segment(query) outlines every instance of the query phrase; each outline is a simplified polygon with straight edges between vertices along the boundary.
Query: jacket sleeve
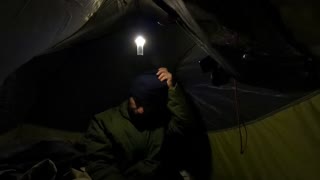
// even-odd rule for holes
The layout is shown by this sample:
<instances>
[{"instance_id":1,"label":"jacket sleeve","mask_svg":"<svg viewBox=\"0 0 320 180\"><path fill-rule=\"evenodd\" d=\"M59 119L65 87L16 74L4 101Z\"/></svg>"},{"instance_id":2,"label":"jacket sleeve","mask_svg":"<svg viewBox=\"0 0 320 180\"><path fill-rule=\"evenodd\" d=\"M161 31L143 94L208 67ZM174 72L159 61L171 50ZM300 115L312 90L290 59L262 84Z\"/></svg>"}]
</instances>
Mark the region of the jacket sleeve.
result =
<instances>
[{"instance_id":1,"label":"jacket sleeve","mask_svg":"<svg viewBox=\"0 0 320 180\"><path fill-rule=\"evenodd\" d=\"M158 169L160 164L159 161L154 160L150 159L145 159L140 161L139 162L127 169L126 173L125 171L126 178L127 176L129 180L147 180L152 179L158 174L156 173Z\"/></svg>"},{"instance_id":2,"label":"jacket sleeve","mask_svg":"<svg viewBox=\"0 0 320 180\"><path fill-rule=\"evenodd\" d=\"M106 134L106 130L102 120L94 118L91 123L87 132L85 136L84 141L86 148L88 165L86 166L86 170L93 180L104 180L108 179L117 180L125 180L125 178L117 167L117 163L114 155L112 149L112 142L108 138Z\"/></svg>"},{"instance_id":3,"label":"jacket sleeve","mask_svg":"<svg viewBox=\"0 0 320 180\"><path fill-rule=\"evenodd\" d=\"M138 162L126 170L128 171L125 172L126 178L127 176L130 180L134 180L155 179L159 170L160 164L159 156L161 145L162 145L163 137L162 135L158 135L162 133L156 132L149 135L148 149L146 151L146 155L144 159ZM155 130L156 131L164 131L162 130L164 129L160 128Z\"/></svg>"},{"instance_id":4,"label":"jacket sleeve","mask_svg":"<svg viewBox=\"0 0 320 180\"><path fill-rule=\"evenodd\" d=\"M194 114L185 96L185 93L179 85L178 84L173 88L169 89L168 96L168 108L171 113L172 114L171 119L168 125L168 132L169 134L173 134L177 133L181 135L182 135L191 131L195 126Z\"/></svg>"}]
</instances>

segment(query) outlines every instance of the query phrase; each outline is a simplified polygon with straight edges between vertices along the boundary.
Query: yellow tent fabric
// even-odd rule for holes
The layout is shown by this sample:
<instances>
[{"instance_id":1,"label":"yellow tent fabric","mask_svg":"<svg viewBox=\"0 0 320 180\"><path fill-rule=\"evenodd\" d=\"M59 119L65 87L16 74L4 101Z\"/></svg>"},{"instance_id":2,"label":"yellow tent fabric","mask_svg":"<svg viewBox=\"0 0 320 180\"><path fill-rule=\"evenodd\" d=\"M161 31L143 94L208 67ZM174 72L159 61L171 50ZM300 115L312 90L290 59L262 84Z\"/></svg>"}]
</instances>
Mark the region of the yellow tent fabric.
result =
<instances>
[{"instance_id":1,"label":"yellow tent fabric","mask_svg":"<svg viewBox=\"0 0 320 180\"><path fill-rule=\"evenodd\" d=\"M231 129L217 132L208 132L212 151L212 160L213 164L212 179L232 179L259 180L282 179L280 180L291 179L300 180L304 179L313 180L320 179L320 93L317 92L303 101L300 101L281 111L273 114L266 118L247 125L248 137L247 147L244 154L240 154L240 145L239 132L238 128Z\"/></svg>"}]
</instances>

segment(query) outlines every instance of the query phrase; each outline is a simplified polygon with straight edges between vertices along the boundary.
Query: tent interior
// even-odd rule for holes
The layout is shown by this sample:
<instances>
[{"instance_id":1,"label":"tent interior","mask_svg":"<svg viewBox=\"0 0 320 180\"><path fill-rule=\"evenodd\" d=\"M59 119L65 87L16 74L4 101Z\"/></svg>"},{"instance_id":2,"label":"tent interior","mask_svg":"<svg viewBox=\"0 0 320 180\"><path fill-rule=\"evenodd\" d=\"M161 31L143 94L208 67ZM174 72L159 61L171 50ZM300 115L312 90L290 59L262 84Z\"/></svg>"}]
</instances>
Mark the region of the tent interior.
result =
<instances>
[{"instance_id":1,"label":"tent interior","mask_svg":"<svg viewBox=\"0 0 320 180\"><path fill-rule=\"evenodd\" d=\"M196 112L200 130L194 133L189 143L186 158L197 177L211 179L318 179L320 175L318 168L320 145L320 96L319 92L320 78L320 2L316 0L166 0L57 0L53 1L33 0L3 0L1 8L0 98L0 177L7 175L2 162L14 156L17 165L27 156L29 160L39 160L39 156L33 158L25 150L44 141L51 140L76 144L86 130L93 115L115 106L128 98L128 90L131 82L135 76L145 71L162 67L167 67L187 94ZM143 56L137 55L137 48L134 42L137 35L143 35L146 40ZM39 154L47 148L40 145Z\"/></svg>"}]
</instances>

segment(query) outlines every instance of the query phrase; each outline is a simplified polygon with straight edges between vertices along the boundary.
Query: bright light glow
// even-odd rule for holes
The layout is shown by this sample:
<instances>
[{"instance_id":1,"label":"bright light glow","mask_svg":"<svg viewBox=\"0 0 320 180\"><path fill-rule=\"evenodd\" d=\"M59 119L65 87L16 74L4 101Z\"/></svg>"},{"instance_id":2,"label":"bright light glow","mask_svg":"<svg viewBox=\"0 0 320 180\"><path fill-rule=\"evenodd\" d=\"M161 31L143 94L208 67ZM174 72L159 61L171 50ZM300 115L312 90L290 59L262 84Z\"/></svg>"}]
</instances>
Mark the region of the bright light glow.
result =
<instances>
[{"instance_id":1,"label":"bright light glow","mask_svg":"<svg viewBox=\"0 0 320 180\"><path fill-rule=\"evenodd\" d=\"M137 55L143 55L143 47L146 41L142 36L138 36L135 40L135 42L137 46Z\"/></svg>"},{"instance_id":2,"label":"bright light glow","mask_svg":"<svg viewBox=\"0 0 320 180\"><path fill-rule=\"evenodd\" d=\"M138 36L135 40L136 45L139 46L144 46L145 42L145 40L142 36Z\"/></svg>"}]
</instances>

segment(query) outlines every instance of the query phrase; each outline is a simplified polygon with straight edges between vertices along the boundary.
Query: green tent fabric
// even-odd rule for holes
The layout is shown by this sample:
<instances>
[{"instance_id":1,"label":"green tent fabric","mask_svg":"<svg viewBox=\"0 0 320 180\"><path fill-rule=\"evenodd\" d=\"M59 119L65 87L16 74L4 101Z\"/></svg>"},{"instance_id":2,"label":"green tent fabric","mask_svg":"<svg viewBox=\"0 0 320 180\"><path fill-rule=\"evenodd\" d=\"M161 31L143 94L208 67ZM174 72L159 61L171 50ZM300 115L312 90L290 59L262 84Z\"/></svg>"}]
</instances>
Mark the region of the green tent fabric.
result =
<instances>
[{"instance_id":1,"label":"green tent fabric","mask_svg":"<svg viewBox=\"0 0 320 180\"><path fill-rule=\"evenodd\" d=\"M319 179L320 175L319 167L320 157L318 154L320 151L320 95L318 91L313 97L308 96L307 100L298 102L283 110L246 126L248 134L248 141L244 154L240 154L239 147L239 132L238 128L215 132L208 133L212 150L213 158L213 164L212 179L243 179L247 180L268 179L305 179L312 180Z\"/></svg>"}]
</instances>

